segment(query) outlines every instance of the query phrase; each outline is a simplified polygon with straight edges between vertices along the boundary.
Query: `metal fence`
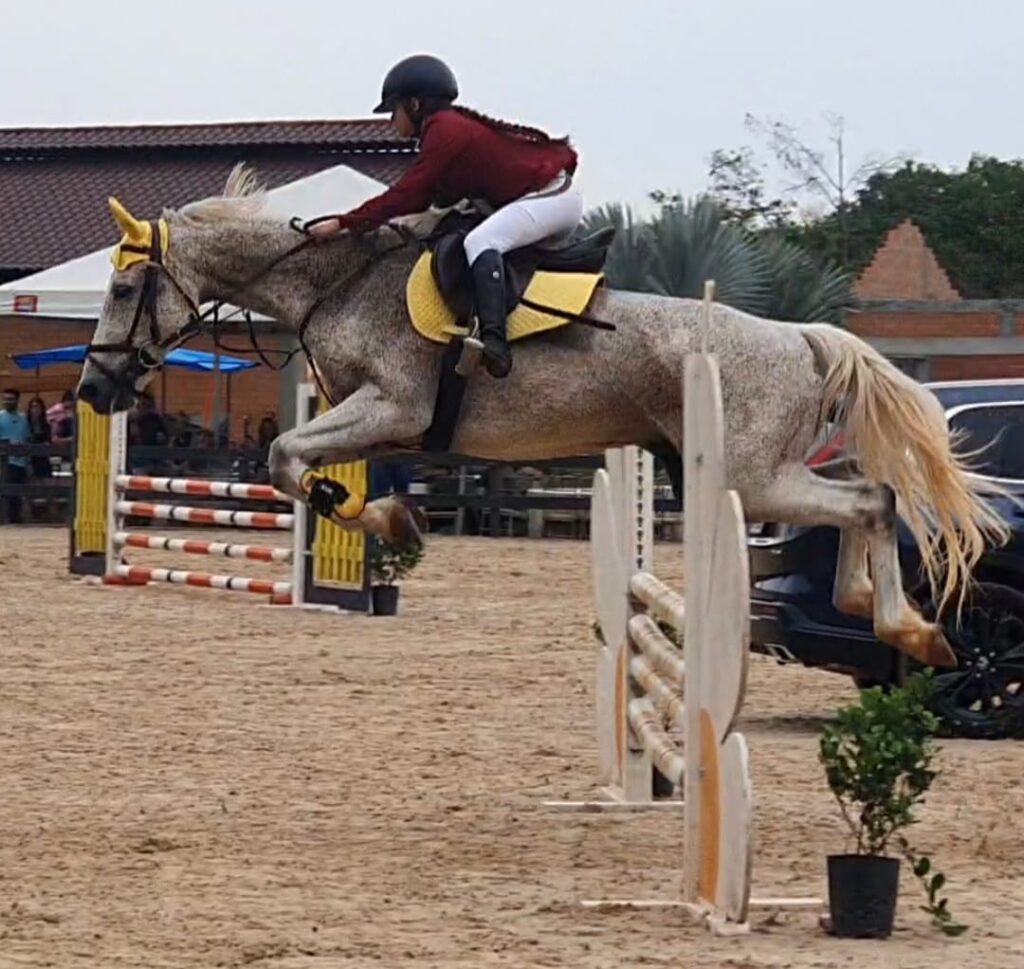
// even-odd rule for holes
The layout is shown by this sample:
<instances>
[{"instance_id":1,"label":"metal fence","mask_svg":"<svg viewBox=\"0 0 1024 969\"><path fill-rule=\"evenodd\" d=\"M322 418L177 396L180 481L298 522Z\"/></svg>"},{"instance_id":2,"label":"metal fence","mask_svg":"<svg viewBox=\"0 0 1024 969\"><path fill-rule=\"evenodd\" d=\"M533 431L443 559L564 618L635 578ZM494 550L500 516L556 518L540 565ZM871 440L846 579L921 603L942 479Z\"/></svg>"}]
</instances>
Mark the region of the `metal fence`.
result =
<instances>
[{"instance_id":1,"label":"metal fence","mask_svg":"<svg viewBox=\"0 0 1024 969\"><path fill-rule=\"evenodd\" d=\"M528 535L536 537L553 534L585 538L589 533L590 487L594 471L604 464L600 457L588 457L505 464L450 454L388 456L375 465L404 465L413 472L409 492L431 521L431 531L495 536ZM69 522L72 511L73 458L70 444L16 445L0 442L0 524L9 522L10 500L21 500L25 521ZM265 449L132 446L129 450L129 466L133 473L179 476L209 476L220 480L267 481L267 453ZM679 523L679 504L673 499L666 479L659 479L655 510L665 531L672 532ZM25 458L28 468L26 481L16 481L8 459ZM33 465L45 460L50 472L45 476L33 475Z\"/></svg>"}]
</instances>

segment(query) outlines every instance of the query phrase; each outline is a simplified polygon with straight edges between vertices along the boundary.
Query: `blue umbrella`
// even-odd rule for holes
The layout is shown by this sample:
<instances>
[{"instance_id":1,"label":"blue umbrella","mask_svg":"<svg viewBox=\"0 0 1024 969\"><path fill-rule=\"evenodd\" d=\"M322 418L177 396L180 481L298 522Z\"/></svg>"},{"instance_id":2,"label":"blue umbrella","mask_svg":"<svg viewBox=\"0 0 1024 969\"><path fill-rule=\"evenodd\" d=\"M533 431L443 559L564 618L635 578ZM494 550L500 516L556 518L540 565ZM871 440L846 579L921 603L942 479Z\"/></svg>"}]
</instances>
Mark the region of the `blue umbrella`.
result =
<instances>
[{"instance_id":1,"label":"blue umbrella","mask_svg":"<svg viewBox=\"0 0 1024 969\"><path fill-rule=\"evenodd\" d=\"M20 369L29 370L49 365L65 363L83 363L86 356L86 344L47 349L12 355L13 360ZM216 355L212 353L184 348L179 348L170 352L165 359L165 365L200 372L212 372L218 369ZM224 373L231 373L259 366L256 362L234 357L222 355L219 359L219 370Z\"/></svg>"}]
</instances>

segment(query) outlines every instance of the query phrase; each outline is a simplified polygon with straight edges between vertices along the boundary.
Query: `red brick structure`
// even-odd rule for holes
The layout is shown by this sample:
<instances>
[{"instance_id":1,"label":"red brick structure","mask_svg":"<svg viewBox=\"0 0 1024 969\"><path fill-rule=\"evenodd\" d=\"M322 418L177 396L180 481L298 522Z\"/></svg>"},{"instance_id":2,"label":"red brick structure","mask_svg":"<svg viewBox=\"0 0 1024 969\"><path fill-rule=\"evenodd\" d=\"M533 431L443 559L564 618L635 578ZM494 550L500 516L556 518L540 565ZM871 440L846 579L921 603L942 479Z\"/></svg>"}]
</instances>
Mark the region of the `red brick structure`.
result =
<instances>
[{"instance_id":1,"label":"red brick structure","mask_svg":"<svg viewBox=\"0 0 1024 969\"><path fill-rule=\"evenodd\" d=\"M855 294L862 300L907 299L958 302L962 297L952 285L920 230L911 219L907 219L890 231L855 285Z\"/></svg>"},{"instance_id":2,"label":"red brick structure","mask_svg":"<svg viewBox=\"0 0 1024 969\"><path fill-rule=\"evenodd\" d=\"M891 230L856 283L855 292L861 303L858 309L846 313L844 323L852 331L869 340L904 369L921 380L976 379L1024 377L1024 301L964 300L954 287L918 227L909 218Z\"/></svg>"}]
</instances>

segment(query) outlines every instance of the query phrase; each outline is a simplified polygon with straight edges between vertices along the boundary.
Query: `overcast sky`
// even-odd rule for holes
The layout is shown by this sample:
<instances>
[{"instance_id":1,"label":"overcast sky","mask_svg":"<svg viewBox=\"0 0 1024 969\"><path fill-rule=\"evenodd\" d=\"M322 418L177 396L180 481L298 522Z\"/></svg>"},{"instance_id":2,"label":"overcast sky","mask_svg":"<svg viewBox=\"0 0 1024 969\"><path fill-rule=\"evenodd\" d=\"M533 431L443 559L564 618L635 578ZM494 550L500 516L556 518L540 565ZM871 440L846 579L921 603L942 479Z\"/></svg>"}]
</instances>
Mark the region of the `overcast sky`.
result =
<instances>
[{"instance_id":1,"label":"overcast sky","mask_svg":"<svg viewBox=\"0 0 1024 969\"><path fill-rule=\"evenodd\" d=\"M908 154L946 166L962 166L974 150L1006 158L1024 156L1024 4L1017 0L861 0L840 5L829 0L634 0L599 6L597 0L387 0L378 3L329 0L34 0L4 3L0 27L0 126L12 126L366 116L375 103L384 71L404 54L428 50L447 58L457 73L466 105L571 135L581 154L580 181L592 205L615 199L635 202L655 187L694 193L705 187L708 154L715 148L757 143L743 125L745 113L788 121L813 143L826 143L825 111L845 115L850 156Z\"/></svg>"}]
</instances>

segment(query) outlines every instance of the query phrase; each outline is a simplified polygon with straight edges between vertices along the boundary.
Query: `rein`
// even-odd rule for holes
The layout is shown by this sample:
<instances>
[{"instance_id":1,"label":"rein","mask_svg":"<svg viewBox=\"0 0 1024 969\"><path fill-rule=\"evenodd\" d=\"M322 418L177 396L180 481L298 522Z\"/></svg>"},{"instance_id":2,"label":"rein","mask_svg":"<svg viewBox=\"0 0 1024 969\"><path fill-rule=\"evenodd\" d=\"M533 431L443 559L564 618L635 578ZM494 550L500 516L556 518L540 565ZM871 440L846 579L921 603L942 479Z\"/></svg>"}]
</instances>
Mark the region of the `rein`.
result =
<instances>
[{"instance_id":1,"label":"rein","mask_svg":"<svg viewBox=\"0 0 1024 969\"><path fill-rule=\"evenodd\" d=\"M325 387L305 339L306 332L316 313L330 300L340 295L343 301L372 268L390 256L412 245L429 246L430 236L420 240L405 226L385 223L400 239L397 245L382 249L373 249L366 260L349 273L331 284L310 305L296 328L298 348L290 350L268 349L260 346L251 312L243 309L251 347L232 347L221 340L220 329L225 323L220 317L220 309L295 255L320 243L309 231L313 226L335 216L323 216L303 223L293 217L288 226L303 236L302 240L271 260L258 271L202 312L164 263L158 222L151 222L151 245L147 248L122 243L122 251L145 254L143 283L131 325L123 341L112 343L90 343L86 348L86 356L114 385L128 390L137 397L136 381L144 374L161 366L170 352L200 335L204 323L211 323L210 333L217 349L237 354L255 354L265 366L274 371L283 370L300 351L305 354L320 393L332 408L336 403ZM161 337L157 311L158 286L161 275L167 278L185 301L190 312L185 324L171 336ZM567 312L521 297L520 302L534 309L602 330L615 330L615 325L581 313ZM129 367L119 375L95 356L103 353L124 353L130 356ZM135 339L144 315L148 318L148 339L136 345ZM267 353L283 355L283 361L275 366Z\"/></svg>"},{"instance_id":2,"label":"rein","mask_svg":"<svg viewBox=\"0 0 1024 969\"><path fill-rule=\"evenodd\" d=\"M397 246L373 251L360 266L331 285L311 305L303 316L296 330L299 348L288 351L260 347L251 311L243 311L252 348L234 347L222 342L220 309L295 255L320 243L308 230L331 215L302 223L292 218L289 226L305 238L273 259L225 296L215 302L204 312L200 312L195 302L164 263L157 223L152 221L152 244L147 248L122 244L123 251L145 254L143 284L130 328L122 341L111 343L90 343L86 348L86 356L115 386L127 386L135 395L135 382L145 373L161 366L169 352L184 345L201 333L204 323L211 323L211 336L217 349L239 354L256 354L268 369L279 371L286 367L299 351L305 354L320 392L332 407L336 403L324 386L307 345L305 335L314 315L327 301L340 293L347 298L352 286L361 280L370 269L389 256L417 241L410 231L400 226L389 225L402 240ZM190 314L184 325L170 336L161 337L157 311L158 282L161 275L167 278L189 306ZM127 353L131 359L127 370L119 375L95 356L102 353ZM148 318L148 339L137 344L135 339L144 315ZM284 355L284 361L276 365L268 358L267 353Z\"/></svg>"}]
</instances>

